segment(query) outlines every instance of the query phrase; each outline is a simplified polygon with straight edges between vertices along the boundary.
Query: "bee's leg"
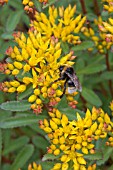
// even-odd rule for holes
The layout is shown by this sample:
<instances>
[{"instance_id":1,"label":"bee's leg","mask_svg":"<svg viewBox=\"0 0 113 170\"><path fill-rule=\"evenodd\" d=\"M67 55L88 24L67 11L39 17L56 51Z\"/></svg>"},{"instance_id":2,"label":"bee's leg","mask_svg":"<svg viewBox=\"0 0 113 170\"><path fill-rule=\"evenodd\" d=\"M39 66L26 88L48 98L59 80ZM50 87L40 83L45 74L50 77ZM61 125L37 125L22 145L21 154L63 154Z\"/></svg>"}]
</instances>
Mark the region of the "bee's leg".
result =
<instances>
[{"instance_id":1,"label":"bee's leg","mask_svg":"<svg viewBox=\"0 0 113 170\"><path fill-rule=\"evenodd\" d=\"M64 79L65 78L61 77L59 78L53 82L52 83L52 84L56 82Z\"/></svg>"},{"instance_id":2,"label":"bee's leg","mask_svg":"<svg viewBox=\"0 0 113 170\"><path fill-rule=\"evenodd\" d=\"M63 97L66 91L66 85L68 80L66 80L64 84L64 88L63 93L60 97L61 99Z\"/></svg>"}]
</instances>

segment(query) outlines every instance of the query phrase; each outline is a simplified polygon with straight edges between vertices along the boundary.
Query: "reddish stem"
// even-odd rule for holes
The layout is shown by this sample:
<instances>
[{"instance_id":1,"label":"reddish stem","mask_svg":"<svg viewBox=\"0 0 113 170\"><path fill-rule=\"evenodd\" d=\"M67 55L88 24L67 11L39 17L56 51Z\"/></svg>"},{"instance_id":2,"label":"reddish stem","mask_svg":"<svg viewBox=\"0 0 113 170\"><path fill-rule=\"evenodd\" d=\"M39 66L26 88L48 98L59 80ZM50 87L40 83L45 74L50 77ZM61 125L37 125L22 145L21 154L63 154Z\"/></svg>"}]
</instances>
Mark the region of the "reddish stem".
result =
<instances>
[{"instance_id":1,"label":"reddish stem","mask_svg":"<svg viewBox=\"0 0 113 170\"><path fill-rule=\"evenodd\" d=\"M100 12L97 0L93 0L94 8L95 13L98 17L100 14Z\"/></svg>"},{"instance_id":2,"label":"reddish stem","mask_svg":"<svg viewBox=\"0 0 113 170\"><path fill-rule=\"evenodd\" d=\"M81 5L83 13L84 14L88 13L87 12L85 5L85 4L84 0L80 0Z\"/></svg>"}]
</instances>

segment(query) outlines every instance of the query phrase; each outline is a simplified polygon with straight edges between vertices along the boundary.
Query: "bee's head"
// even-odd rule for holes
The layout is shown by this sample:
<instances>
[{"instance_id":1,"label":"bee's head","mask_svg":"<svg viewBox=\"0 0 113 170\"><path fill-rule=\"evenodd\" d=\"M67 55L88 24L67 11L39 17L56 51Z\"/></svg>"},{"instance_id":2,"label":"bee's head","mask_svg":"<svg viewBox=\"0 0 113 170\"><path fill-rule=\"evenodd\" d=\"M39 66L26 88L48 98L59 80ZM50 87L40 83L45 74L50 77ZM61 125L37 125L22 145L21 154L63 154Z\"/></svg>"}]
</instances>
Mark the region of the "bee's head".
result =
<instances>
[{"instance_id":1,"label":"bee's head","mask_svg":"<svg viewBox=\"0 0 113 170\"><path fill-rule=\"evenodd\" d=\"M66 71L71 74L74 72L73 68L71 67L67 67Z\"/></svg>"},{"instance_id":2,"label":"bee's head","mask_svg":"<svg viewBox=\"0 0 113 170\"><path fill-rule=\"evenodd\" d=\"M59 71L62 72L65 66L61 65L59 68Z\"/></svg>"}]
</instances>

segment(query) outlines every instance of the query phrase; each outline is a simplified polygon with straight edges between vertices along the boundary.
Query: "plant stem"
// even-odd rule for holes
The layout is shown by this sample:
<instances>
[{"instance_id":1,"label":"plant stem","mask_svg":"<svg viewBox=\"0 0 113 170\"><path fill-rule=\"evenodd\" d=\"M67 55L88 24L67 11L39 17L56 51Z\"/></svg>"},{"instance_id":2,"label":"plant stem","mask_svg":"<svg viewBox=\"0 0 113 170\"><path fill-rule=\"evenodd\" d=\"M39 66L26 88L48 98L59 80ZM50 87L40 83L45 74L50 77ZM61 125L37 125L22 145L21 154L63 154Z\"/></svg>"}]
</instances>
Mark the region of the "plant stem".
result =
<instances>
[{"instance_id":1,"label":"plant stem","mask_svg":"<svg viewBox=\"0 0 113 170\"><path fill-rule=\"evenodd\" d=\"M97 0L93 0L94 8L95 13L98 17L100 14L99 8Z\"/></svg>"},{"instance_id":2,"label":"plant stem","mask_svg":"<svg viewBox=\"0 0 113 170\"><path fill-rule=\"evenodd\" d=\"M107 70L110 71L109 56L108 54L108 50L106 53L106 62ZM109 86L112 97L113 95L113 93L112 82L113 81L109 80Z\"/></svg>"},{"instance_id":3,"label":"plant stem","mask_svg":"<svg viewBox=\"0 0 113 170\"><path fill-rule=\"evenodd\" d=\"M84 0L80 0L81 5L83 13L84 14L88 13L87 12L85 5Z\"/></svg>"},{"instance_id":4,"label":"plant stem","mask_svg":"<svg viewBox=\"0 0 113 170\"><path fill-rule=\"evenodd\" d=\"M81 94L80 96L81 100L83 104L83 110L86 111L87 110L86 103L87 103L83 96Z\"/></svg>"}]
</instances>

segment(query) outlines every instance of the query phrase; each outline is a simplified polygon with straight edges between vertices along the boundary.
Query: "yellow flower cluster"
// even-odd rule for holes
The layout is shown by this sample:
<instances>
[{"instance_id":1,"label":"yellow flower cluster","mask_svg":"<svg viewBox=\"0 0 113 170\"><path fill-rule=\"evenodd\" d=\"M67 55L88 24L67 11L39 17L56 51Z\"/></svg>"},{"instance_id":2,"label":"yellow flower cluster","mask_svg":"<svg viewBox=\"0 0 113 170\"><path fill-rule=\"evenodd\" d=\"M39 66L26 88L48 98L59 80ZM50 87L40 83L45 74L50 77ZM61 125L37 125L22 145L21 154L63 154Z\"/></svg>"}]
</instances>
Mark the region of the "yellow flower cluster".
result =
<instances>
[{"instance_id":1,"label":"yellow flower cluster","mask_svg":"<svg viewBox=\"0 0 113 170\"><path fill-rule=\"evenodd\" d=\"M70 65L70 66L74 64L74 62L70 61L73 54L73 52L71 52L64 56L62 56L62 50L60 46L60 42L56 42L54 39L50 39L46 40L45 36L43 36L35 30L35 31L30 30L27 39L23 33L20 36L19 34L15 35L15 41L16 41L18 45L13 48L9 47L9 48L6 52L9 58L10 56L10 61L7 60L7 62L2 70L7 74L13 75L14 79L11 81L7 81L2 84L4 93L5 92L14 93L14 92L21 93L26 91L30 86L32 87L32 91L28 99L29 102L32 103L31 108L35 111L33 112L38 113L42 112L42 108L44 104L49 107L53 107L55 105L60 101L60 97L63 93L61 87L62 86L64 85L64 81L59 81L54 83L54 81L58 79L60 76L59 67L62 65L66 64ZM68 96L69 102L73 102L74 98L70 96ZM77 94L78 93L73 93L72 96Z\"/></svg>"},{"instance_id":2,"label":"yellow flower cluster","mask_svg":"<svg viewBox=\"0 0 113 170\"><path fill-rule=\"evenodd\" d=\"M52 170L58 170L63 169L68 170L70 167L70 163L72 168L72 165L74 170L79 170L81 169L86 170L86 165L87 163L85 159L84 160L84 155L89 153L94 154L95 152L95 145L94 141L98 141L101 137L103 139L107 137L108 132L112 132L113 127L113 123L111 122L110 118L107 113L106 113L101 109L97 109L93 107L92 112L92 114L88 109L85 116L85 118L81 118L80 114L78 112L77 115L77 120L69 121L67 116L66 115L61 113L59 110L55 109L54 108L52 112L48 112L51 118L50 120L44 119L44 121L40 121L40 128L41 128L47 133L51 143L50 147L48 149L48 153L51 153L57 156L59 155L59 159L62 163L56 163L53 168Z\"/></svg>"},{"instance_id":3,"label":"yellow flower cluster","mask_svg":"<svg viewBox=\"0 0 113 170\"><path fill-rule=\"evenodd\" d=\"M103 33L105 34L105 39L107 43L113 45L113 19L112 18L108 18L108 22L103 22L100 24L99 25L99 30Z\"/></svg>"},{"instance_id":4,"label":"yellow flower cluster","mask_svg":"<svg viewBox=\"0 0 113 170\"><path fill-rule=\"evenodd\" d=\"M33 161L33 166L30 164L29 163L28 170L43 170L41 165L38 164L38 165L34 162ZM96 164L94 164L89 166L88 166L87 170L96 170ZM56 169L54 170L59 170L59 167L61 167L59 163L57 164L56 165ZM62 170L66 170L66 166L62 166ZM82 169L80 170L84 170L85 169L83 168L85 167L81 166ZM66 164L65 163L65 165L66 165ZM55 166L54 167L55 169ZM60 170L61 170L61 169L60 168Z\"/></svg>"},{"instance_id":5,"label":"yellow flower cluster","mask_svg":"<svg viewBox=\"0 0 113 170\"><path fill-rule=\"evenodd\" d=\"M24 6L24 10L28 12L33 13L34 2L31 0L23 0L23 2L22 2L25 7Z\"/></svg>"},{"instance_id":6,"label":"yellow flower cluster","mask_svg":"<svg viewBox=\"0 0 113 170\"><path fill-rule=\"evenodd\" d=\"M113 0L102 0L108 4L106 4L104 5L104 9L108 11L109 13L113 12Z\"/></svg>"},{"instance_id":7,"label":"yellow flower cluster","mask_svg":"<svg viewBox=\"0 0 113 170\"><path fill-rule=\"evenodd\" d=\"M106 50L110 49L113 44L113 42L109 41L106 40L108 40L106 36L106 33L103 31L105 31L105 27L104 29L101 33L101 30L97 35L97 31L93 31L95 30L92 28L88 28L84 27L83 29L82 27L82 31L84 35L93 41L94 41L95 45L97 49L100 53L106 53ZM102 19L100 16L97 21L96 19L94 22L96 26L98 25L100 30L101 28L102 30ZM94 49L92 48L87 49L90 51L91 51Z\"/></svg>"},{"instance_id":8,"label":"yellow flower cluster","mask_svg":"<svg viewBox=\"0 0 113 170\"><path fill-rule=\"evenodd\" d=\"M46 36L47 39L51 37L55 38L57 42L57 39L61 39L63 42L67 42L73 44L79 44L81 43L80 38L78 35L74 35L74 34L78 34L81 30L82 27L86 20L86 17L84 17L82 18L81 14L79 15L75 18L74 15L76 11L76 5L72 8L70 4L65 10L63 6L58 8L53 7L55 6L49 7L49 15L48 17L43 13L36 12L35 16L35 20L32 22L31 26L33 26L37 31Z\"/></svg>"},{"instance_id":9,"label":"yellow flower cluster","mask_svg":"<svg viewBox=\"0 0 113 170\"><path fill-rule=\"evenodd\" d=\"M9 1L7 0L0 0L0 5L3 5Z\"/></svg>"}]
</instances>

